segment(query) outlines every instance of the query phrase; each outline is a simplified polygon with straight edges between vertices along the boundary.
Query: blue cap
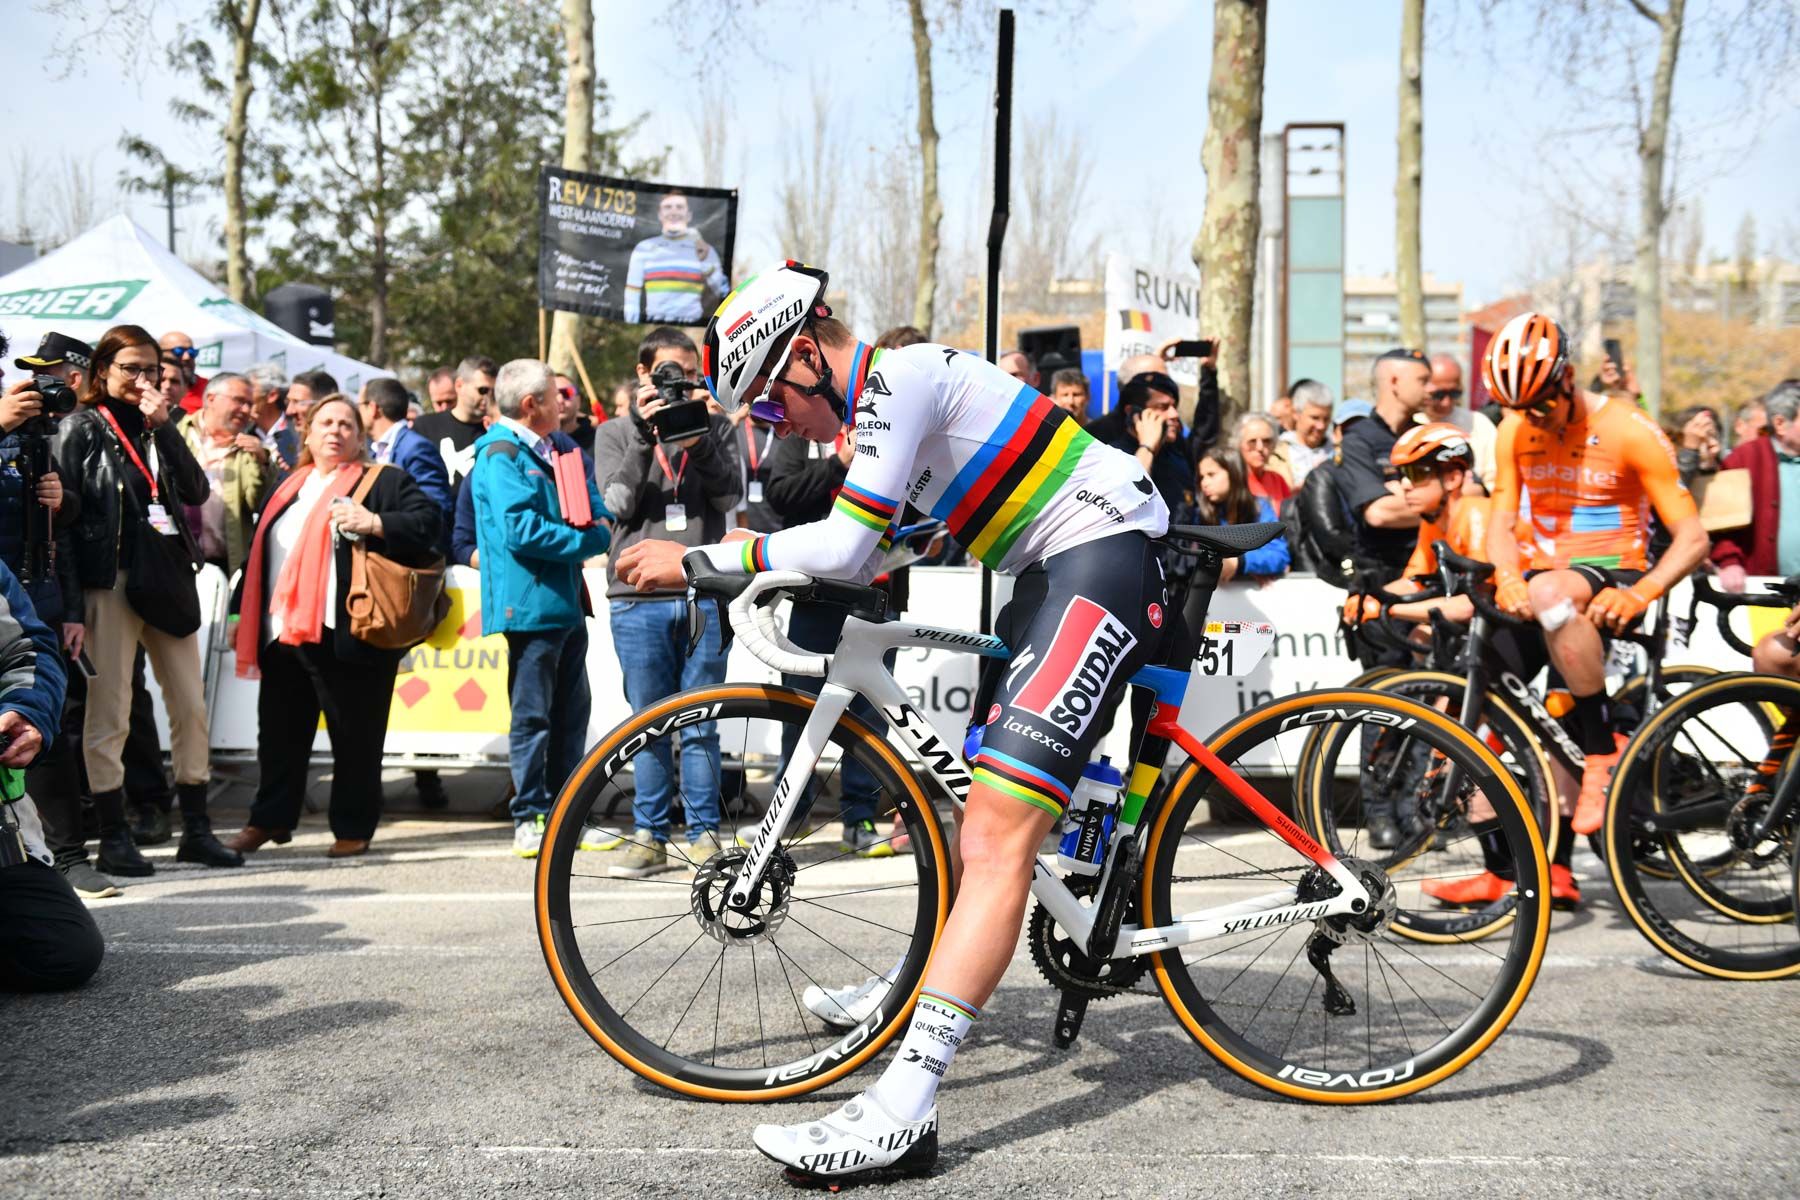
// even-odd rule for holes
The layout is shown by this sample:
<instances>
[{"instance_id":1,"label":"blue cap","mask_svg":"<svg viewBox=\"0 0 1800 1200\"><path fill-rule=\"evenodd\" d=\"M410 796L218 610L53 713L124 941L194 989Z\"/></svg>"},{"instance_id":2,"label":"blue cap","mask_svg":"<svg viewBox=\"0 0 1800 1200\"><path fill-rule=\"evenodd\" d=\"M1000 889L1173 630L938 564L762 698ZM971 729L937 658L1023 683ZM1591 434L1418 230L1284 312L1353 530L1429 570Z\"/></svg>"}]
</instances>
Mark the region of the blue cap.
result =
<instances>
[{"instance_id":1,"label":"blue cap","mask_svg":"<svg viewBox=\"0 0 1800 1200\"><path fill-rule=\"evenodd\" d=\"M1082 772L1082 778L1095 781L1107 786L1117 787L1123 785L1123 778L1120 772L1111 762L1109 756L1102 755L1098 760L1089 763Z\"/></svg>"},{"instance_id":2,"label":"blue cap","mask_svg":"<svg viewBox=\"0 0 1800 1200\"><path fill-rule=\"evenodd\" d=\"M1333 414L1333 425L1341 425L1351 420L1373 416L1374 408L1371 402L1364 400L1352 399L1341 401L1336 407Z\"/></svg>"}]
</instances>

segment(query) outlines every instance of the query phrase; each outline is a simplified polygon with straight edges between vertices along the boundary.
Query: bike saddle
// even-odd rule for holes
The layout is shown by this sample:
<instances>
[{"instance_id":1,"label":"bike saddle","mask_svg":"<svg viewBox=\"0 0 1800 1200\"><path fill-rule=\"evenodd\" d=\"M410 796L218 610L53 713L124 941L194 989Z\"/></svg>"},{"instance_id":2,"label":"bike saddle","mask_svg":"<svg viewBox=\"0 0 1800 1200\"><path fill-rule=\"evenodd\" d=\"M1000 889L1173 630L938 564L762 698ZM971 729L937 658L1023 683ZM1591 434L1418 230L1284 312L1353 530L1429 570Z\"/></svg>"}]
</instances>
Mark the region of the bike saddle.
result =
<instances>
[{"instance_id":1,"label":"bike saddle","mask_svg":"<svg viewBox=\"0 0 1800 1200\"><path fill-rule=\"evenodd\" d=\"M1226 557L1233 557L1262 547L1284 533L1286 527L1279 521L1216 526L1171 525L1161 540L1168 542L1180 542L1205 548Z\"/></svg>"}]
</instances>

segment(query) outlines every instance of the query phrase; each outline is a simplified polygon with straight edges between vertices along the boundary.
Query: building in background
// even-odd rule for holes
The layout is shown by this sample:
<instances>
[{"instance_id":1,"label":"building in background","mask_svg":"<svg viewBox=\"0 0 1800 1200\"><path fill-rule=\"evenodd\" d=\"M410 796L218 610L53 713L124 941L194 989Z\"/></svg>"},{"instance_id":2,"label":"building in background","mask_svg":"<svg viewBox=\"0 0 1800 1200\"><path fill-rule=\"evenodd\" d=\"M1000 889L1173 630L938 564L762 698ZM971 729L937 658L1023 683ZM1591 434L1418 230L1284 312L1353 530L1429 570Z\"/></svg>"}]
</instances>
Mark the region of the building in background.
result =
<instances>
[{"instance_id":1,"label":"building in background","mask_svg":"<svg viewBox=\"0 0 1800 1200\"><path fill-rule=\"evenodd\" d=\"M1401 344L1398 295L1393 275L1374 277L1350 277L1345 281L1343 323L1344 365L1344 397L1368 399L1372 366L1378 355ZM1429 272L1422 273L1427 345L1419 348L1431 354L1450 353L1464 360L1466 344L1463 316L1463 284L1438 280Z\"/></svg>"}]
</instances>

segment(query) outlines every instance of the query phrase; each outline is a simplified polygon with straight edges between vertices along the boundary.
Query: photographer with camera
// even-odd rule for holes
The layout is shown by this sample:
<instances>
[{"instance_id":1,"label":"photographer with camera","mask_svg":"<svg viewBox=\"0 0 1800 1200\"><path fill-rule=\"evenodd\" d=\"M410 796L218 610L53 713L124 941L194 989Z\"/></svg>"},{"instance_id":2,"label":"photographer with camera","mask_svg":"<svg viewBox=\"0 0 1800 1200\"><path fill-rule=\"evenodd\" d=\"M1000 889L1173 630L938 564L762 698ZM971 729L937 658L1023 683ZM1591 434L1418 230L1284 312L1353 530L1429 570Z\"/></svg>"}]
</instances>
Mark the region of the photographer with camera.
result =
<instances>
[{"instance_id":1,"label":"photographer with camera","mask_svg":"<svg viewBox=\"0 0 1800 1200\"><path fill-rule=\"evenodd\" d=\"M131 700L133 660L141 643L149 655L166 703L183 830L177 860L213 866L240 866L243 858L219 845L206 813L210 763L207 717L197 636L200 614L194 578L194 545L178 506L203 503L211 491L207 476L174 426L159 389L161 366L155 341L140 326L122 325L106 330L95 350L80 409L60 423L54 445L59 470L79 501L70 552L60 564L65 596L82 595L84 639L93 670L84 720L83 754L96 807L103 815L123 811L124 751ZM139 874L153 873L147 861Z\"/></svg>"},{"instance_id":2,"label":"photographer with camera","mask_svg":"<svg viewBox=\"0 0 1800 1200\"><path fill-rule=\"evenodd\" d=\"M621 550L643 540L673 541L692 547L721 541L745 489L729 419L709 412L694 342L680 330L665 326L651 330L640 345L637 371L640 385L629 418L601 424L595 439L595 477L604 503L616 522L608 571L611 630L621 663L626 699L638 711L679 690L724 681L725 663L718 613L709 614L704 635L691 654L686 589L639 590L617 577L615 563ZM683 854L666 852L675 779L666 744L637 756L634 819L638 833L615 872L637 878L684 864ZM680 776L690 842L716 835L719 824L719 747L715 724L689 726L682 743Z\"/></svg>"},{"instance_id":3,"label":"photographer with camera","mask_svg":"<svg viewBox=\"0 0 1800 1200\"><path fill-rule=\"evenodd\" d=\"M51 560L51 525L59 533L72 523L77 507L64 492L49 452L55 420L73 410L88 373L93 349L85 343L54 331L43 336L35 353L15 359L15 365L32 376L11 386L0 400L0 559L18 580L40 620L79 646L79 612L72 623ZM84 897L99 898L118 894L118 888L89 862L82 825L82 780L79 765L79 740L65 728L30 765L29 788L36 801L52 863ZM100 813L104 847L122 848L131 860L139 860L122 811ZM69 701L79 720L80 689ZM6 351L4 338L0 336L0 355Z\"/></svg>"}]
</instances>

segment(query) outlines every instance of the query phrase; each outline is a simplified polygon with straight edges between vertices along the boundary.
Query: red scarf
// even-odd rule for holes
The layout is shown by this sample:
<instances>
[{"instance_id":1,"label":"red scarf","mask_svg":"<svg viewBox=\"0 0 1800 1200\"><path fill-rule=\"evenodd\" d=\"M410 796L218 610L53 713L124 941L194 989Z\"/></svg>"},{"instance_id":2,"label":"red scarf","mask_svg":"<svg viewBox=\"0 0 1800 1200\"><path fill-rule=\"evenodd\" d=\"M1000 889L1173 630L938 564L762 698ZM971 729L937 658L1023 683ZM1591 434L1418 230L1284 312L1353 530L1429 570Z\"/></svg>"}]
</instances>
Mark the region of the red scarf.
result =
<instances>
[{"instance_id":1,"label":"red scarf","mask_svg":"<svg viewBox=\"0 0 1800 1200\"><path fill-rule=\"evenodd\" d=\"M316 644L322 639L324 605L335 599L325 595L333 551L328 516L332 498L351 494L365 470L359 462L341 465L308 514L297 544L288 556L271 593L268 606L271 615L279 615L283 628L278 640L287 645ZM245 573L236 640L236 674L243 678L259 678L257 662L262 639L266 539L275 522L292 502L315 469L310 464L289 475L278 488L257 525Z\"/></svg>"}]
</instances>

